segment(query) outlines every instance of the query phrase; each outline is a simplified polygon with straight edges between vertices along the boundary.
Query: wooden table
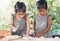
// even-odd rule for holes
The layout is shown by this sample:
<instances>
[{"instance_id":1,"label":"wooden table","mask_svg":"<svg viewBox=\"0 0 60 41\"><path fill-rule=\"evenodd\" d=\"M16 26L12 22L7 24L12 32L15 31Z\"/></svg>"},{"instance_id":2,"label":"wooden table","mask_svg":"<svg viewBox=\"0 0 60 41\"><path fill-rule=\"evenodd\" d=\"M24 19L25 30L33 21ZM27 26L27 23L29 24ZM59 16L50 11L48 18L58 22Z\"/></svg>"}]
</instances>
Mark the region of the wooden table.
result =
<instances>
[{"instance_id":1,"label":"wooden table","mask_svg":"<svg viewBox=\"0 0 60 41\"><path fill-rule=\"evenodd\" d=\"M0 40L1 41L60 41L60 39L58 38L35 38L27 39L29 38L25 39L24 39L19 36L8 36ZM14 38L16 39L13 39Z\"/></svg>"}]
</instances>

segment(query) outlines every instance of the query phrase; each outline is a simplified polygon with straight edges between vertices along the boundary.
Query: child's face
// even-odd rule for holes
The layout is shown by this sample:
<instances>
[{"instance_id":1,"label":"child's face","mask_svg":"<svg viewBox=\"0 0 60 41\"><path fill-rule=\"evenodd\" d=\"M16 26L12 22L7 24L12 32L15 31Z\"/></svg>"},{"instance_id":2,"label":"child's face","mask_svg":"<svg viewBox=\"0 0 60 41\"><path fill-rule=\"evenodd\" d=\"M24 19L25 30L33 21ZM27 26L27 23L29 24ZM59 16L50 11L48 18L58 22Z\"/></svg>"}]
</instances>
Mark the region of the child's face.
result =
<instances>
[{"instance_id":1,"label":"child's face","mask_svg":"<svg viewBox=\"0 0 60 41\"><path fill-rule=\"evenodd\" d=\"M46 15L47 11L47 10L43 8L39 8L41 9L38 9L38 14L42 15Z\"/></svg>"},{"instance_id":2,"label":"child's face","mask_svg":"<svg viewBox=\"0 0 60 41\"><path fill-rule=\"evenodd\" d=\"M17 16L20 18L23 18L25 14L24 12L20 11L21 12L17 12Z\"/></svg>"}]
</instances>

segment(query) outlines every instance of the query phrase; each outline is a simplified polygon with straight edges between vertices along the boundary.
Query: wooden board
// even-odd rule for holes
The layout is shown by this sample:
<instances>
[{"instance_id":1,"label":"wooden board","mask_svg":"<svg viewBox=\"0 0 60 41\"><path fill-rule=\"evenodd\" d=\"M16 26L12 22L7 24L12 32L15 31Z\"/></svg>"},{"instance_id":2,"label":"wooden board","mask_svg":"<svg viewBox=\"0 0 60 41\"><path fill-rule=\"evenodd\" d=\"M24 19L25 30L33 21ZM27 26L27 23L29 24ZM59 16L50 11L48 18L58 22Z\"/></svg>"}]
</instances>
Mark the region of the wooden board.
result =
<instances>
[{"instance_id":1,"label":"wooden board","mask_svg":"<svg viewBox=\"0 0 60 41\"><path fill-rule=\"evenodd\" d=\"M29 38L25 39L20 37L15 35L16 36L8 36L4 38L1 40L0 41L60 41L60 38L35 38L27 39Z\"/></svg>"}]
</instances>

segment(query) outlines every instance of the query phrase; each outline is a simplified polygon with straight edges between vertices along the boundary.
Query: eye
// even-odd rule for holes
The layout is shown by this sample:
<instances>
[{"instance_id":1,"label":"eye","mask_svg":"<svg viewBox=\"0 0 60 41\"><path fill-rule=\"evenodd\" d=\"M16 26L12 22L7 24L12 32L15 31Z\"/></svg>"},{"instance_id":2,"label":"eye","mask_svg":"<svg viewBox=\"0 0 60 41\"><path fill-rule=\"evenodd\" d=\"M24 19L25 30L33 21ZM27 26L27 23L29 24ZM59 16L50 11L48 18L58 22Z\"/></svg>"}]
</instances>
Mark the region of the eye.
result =
<instances>
[{"instance_id":1,"label":"eye","mask_svg":"<svg viewBox=\"0 0 60 41\"><path fill-rule=\"evenodd\" d=\"M46 12L43 10L41 10L41 12Z\"/></svg>"},{"instance_id":2,"label":"eye","mask_svg":"<svg viewBox=\"0 0 60 41\"><path fill-rule=\"evenodd\" d=\"M17 14L20 15L25 15L23 14Z\"/></svg>"},{"instance_id":3,"label":"eye","mask_svg":"<svg viewBox=\"0 0 60 41\"><path fill-rule=\"evenodd\" d=\"M18 15L20 15L19 13Z\"/></svg>"}]
</instances>

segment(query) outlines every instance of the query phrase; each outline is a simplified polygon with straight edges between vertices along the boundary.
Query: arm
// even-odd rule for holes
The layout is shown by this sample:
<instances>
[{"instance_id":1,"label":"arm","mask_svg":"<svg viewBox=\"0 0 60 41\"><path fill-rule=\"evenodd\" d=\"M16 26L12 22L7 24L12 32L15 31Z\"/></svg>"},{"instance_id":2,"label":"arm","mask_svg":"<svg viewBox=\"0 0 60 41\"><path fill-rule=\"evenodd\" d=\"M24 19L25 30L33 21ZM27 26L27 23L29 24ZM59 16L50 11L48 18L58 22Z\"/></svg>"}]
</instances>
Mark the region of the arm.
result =
<instances>
[{"instance_id":1,"label":"arm","mask_svg":"<svg viewBox=\"0 0 60 41\"><path fill-rule=\"evenodd\" d=\"M30 28L30 24L29 17L26 17L27 28L26 35L27 36L29 36Z\"/></svg>"},{"instance_id":2,"label":"arm","mask_svg":"<svg viewBox=\"0 0 60 41\"><path fill-rule=\"evenodd\" d=\"M38 33L36 36L36 37L40 37L41 36L45 33L49 31L51 27L51 16L49 16L48 19L48 24L47 28L43 30L43 31Z\"/></svg>"},{"instance_id":3,"label":"arm","mask_svg":"<svg viewBox=\"0 0 60 41\"><path fill-rule=\"evenodd\" d=\"M36 33L36 20L34 18L34 33L33 33L35 37Z\"/></svg>"},{"instance_id":4,"label":"arm","mask_svg":"<svg viewBox=\"0 0 60 41\"><path fill-rule=\"evenodd\" d=\"M14 25L13 16L11 16L10 26L14 33L16 30L18 29L14 27Z\"/></svg>"},{"instance_id":5,"label":"arm","mask_svg":"<svg viewBox=\"0 0 60 41\"><path fill-rule=\"evenodd\" d=\"M11 15L10 26L11 28L15 28L14 27L13 17Z\"/></svg>"},{"instance_id":6,"label":"arm","mask_svg":"<svg viewBox=\"0 0 60 41\"><path fill-rule=\"evenodd\" d=\"M34 26L34 31L33 35L36 36L36 14L34 14L34 21L33 28Z\"/></svg>"},{"instance_id":7,"label":"arm","mask_svg":"<svg viewBox=\"0 0 60 41\"><path fill-rule=\"evenodd\" d=\"M15 30L17 30L17 28L15 28L13 18L13 16L11 16L10 25L11 28Z\"/></svg>"}]
</instances>

